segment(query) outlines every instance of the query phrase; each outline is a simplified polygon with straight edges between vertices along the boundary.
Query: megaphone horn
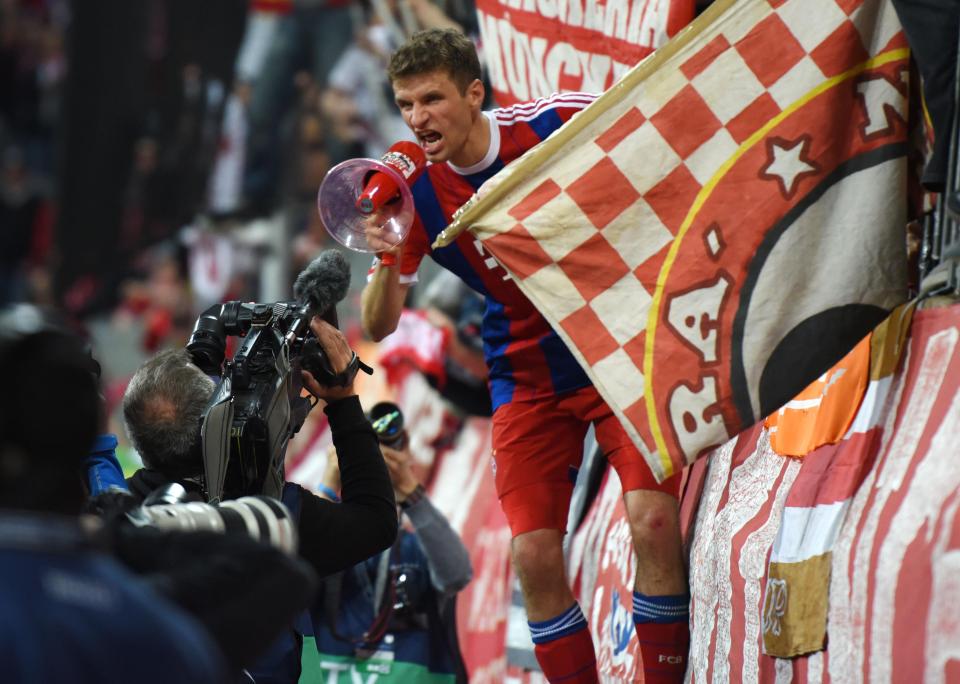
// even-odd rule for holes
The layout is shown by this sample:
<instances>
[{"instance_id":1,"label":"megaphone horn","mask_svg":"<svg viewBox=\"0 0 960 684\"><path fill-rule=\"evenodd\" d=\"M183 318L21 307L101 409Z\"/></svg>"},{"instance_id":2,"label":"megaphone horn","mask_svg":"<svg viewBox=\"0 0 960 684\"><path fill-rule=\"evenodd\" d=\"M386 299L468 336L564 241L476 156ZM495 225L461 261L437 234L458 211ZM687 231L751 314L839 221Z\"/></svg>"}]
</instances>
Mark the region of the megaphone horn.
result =
<instances>
[{"instance_id":1,"label":"megaphone horn","mask_svg":"<svg viewBox=\"0 0 960 684\"><path fill-rule=\"evenodd\" d=\"M377 253L399 244L406 237L412 224L414 209L410 188L426 165L426 158L421 148L413 142L401 141L392 146L379 161L365 158L348 160L337 165L328 172L319 190L317 201L321 218L330 235L347 248L360 252Z\"/></svg>"}]
</instances>

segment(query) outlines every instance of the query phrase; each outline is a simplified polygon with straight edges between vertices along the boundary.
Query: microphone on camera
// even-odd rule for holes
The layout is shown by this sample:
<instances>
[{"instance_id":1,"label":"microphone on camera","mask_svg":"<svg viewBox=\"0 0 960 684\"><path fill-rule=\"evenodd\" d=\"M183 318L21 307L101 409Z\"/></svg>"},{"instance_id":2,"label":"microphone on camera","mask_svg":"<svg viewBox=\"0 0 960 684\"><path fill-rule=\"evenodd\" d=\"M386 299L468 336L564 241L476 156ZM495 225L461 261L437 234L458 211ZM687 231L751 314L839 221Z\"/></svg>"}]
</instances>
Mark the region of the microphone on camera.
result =
<instances>
[{"instance_id":1,"label":"microphone on camera","mask_svg":"<svg viewBox=\"0 0 960 684\"><path fill-rule=\"evenodd\" d=\"M300 336L307 330L311 316L316 315L332 325L338 327L336 304L346 296L350 281L350 270L348 262L342 253L336 250L325 250L297 276L293 289L299 304L305 308L304 315L291 326L289 335ZM311 337L304 342L301 357L301 366L310 372L320 384L346 386L360 369L371 375L373 370L361 361L355 352L347 368L338 373L334 372L325 353L316 338Z\"/></svg>"},{"instance_id":2,"label":"microphone on camera","mask_svg":"<svg viewBox=\"0 0 960 684\"><path fill-rule=\"evenodd\" d=\"M381 162L397 172L411 187L426 166L427 161L424 151L415 143L408 141L400 141L393 144L381 158ZM399 186L396 178L383 171L374 171L364 185L364 189L356 201L356 207L363 214L371 214L379 210L386 204L399 197Z\"/></svg>"},{"instance_id":3,"label":"microphone on camera","mask_svg":"<svg viewBox=\"0 0 960 684\"><path fill-rule=\"evenodd\" d=\"M311 313L319 316L335 327L338 327L336 304L345 298L350 282L350 267L344 255L339 250L326 250L311 262L297 277L293 286L294 295L299 304L308 306Z\"/></svg>"}]
</instances>

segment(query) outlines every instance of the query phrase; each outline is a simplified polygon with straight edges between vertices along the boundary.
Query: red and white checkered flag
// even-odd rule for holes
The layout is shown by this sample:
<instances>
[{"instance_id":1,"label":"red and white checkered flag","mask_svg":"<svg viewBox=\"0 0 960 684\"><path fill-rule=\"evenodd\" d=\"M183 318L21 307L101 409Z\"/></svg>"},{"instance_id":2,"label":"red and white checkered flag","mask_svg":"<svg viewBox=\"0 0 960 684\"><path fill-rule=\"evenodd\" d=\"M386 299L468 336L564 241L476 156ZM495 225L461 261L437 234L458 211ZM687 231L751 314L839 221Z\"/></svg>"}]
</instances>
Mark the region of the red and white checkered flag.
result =
<instances>
[{"instance_id":1,"label":"red and white checkered flag","mask_svg":"<svg viewBox=\"0 0 960 684\"><path fill-rule=\"evenodd\" d=\"M559 131L498 176L491 192L467 206L437 241L440 246L468 226L567 342L661 479L782 405L840 358L905 296L907 47L893 8L884 0L719 0L676 38L638 66Z\"/></svg>"}]
</instances>

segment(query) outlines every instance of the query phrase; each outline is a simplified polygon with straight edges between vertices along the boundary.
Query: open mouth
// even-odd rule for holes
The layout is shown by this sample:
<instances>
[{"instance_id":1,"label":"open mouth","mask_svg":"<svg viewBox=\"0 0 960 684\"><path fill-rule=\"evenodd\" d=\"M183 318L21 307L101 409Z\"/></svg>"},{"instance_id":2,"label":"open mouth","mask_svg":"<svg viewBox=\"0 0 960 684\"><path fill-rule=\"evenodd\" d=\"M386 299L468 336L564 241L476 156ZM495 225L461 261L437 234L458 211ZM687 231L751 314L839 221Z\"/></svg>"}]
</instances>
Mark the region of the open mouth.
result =
<instances>
[{"instance_id":1,"label":"open mouth","mask_svg":"<svg viewBox=\"0 0 960 684\"><path fill-rule=\"evenodd\" d=\"M434 152L437 150L442 140L442 135L434 131L426 131L417 135L421 146L427 154Z\"/></svg>"}]
</instances>

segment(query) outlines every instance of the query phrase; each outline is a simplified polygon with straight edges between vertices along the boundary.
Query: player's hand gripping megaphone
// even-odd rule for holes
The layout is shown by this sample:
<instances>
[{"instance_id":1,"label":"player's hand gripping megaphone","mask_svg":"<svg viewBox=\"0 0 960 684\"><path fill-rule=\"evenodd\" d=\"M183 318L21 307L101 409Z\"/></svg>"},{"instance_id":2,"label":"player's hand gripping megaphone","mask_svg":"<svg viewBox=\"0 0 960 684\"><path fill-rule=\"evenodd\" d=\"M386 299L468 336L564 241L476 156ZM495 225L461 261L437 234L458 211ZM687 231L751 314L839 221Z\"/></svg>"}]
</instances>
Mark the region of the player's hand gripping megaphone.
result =
<instances>
[{"instance_id":1,"label":"player's hand gripping megaphone","mask_svg":"<svg viewBox=\"0 0 960 684\"><path fill-rule=\"evenodd\" d=\"M414 213L414 206L410 188L426 166L426 158L422 149L414 142L400 141L391 146L379 161L366 158L346 160L329 171L320 187L317 200L319 213L324 224L331 236L347 248L361 252L378 253L395 246L404 240L412 224Z\"/></svg>"}]
</instances>

